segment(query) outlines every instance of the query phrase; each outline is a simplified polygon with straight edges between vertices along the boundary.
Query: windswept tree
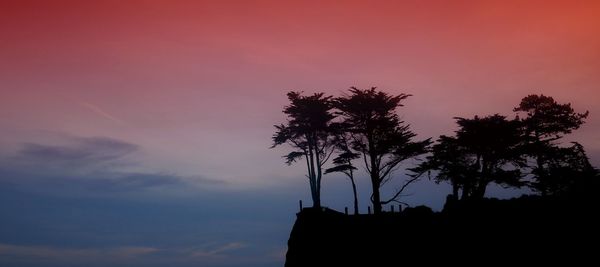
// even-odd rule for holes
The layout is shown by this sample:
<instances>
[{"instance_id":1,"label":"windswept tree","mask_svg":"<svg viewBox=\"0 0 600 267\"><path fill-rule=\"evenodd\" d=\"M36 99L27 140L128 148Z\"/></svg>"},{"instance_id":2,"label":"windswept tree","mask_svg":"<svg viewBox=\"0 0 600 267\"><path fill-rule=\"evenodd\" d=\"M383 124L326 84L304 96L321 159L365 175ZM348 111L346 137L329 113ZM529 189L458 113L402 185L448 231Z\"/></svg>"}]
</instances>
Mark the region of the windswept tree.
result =
<instances>
[{"instance_id":1,"label":"windswept tree","mask_svg":"<svg viewBox=\"0 0 600 267\"><path fill-rule=\"evenodd\" d=\"M527 149L529 156L535 159L536 165L533 169L534 181L531 186L543 195L548 195L550 188L546 187L545 179L549 179L549 161L552 154L559 150L557 147L557 142L566 135L579 128L585 121L590 112L579 113L575 112L570 103L562 104L555 101L552 97L541 95L529 95L522 99L521 102L513 111L525 114L525 118L522 119L526 137Z\"/></svg>"},{"instance_id":2,"label":"windswept tree","mask_svg":"<svg viewBox=\"0 0 600 267\"><path fill-rule=\"evenodd\" d=\"M526 163L523 156L521 127L518 120L508 120L503 116L497 114L481 118L477 116L471 119L461 118L456 118L459 128L456 133L456 137L441 136L436 144L432 146L431 153L424 162L412 171L418 174L426 172L436 172L436 182L447 181L453 185L453 195L458 198L459 189L462 193L461 199L483 199L487 187L491 182L507 187L518 187L523 185L520 168L524 167Z\"/></svg>"},{"instance_id":3,"label":"windswept tree","mask_svg":"<svg viewBox=\"0 0 600 267\"><path fill-rule=\"evenodd\" d=\"M546 156L546 177L542 180L538 181L537 187L545 190L548 195L559 196L567 196L584 197L596 191L600 177L598 177L598 170L592 166L586 153L582 145L574 141L570 147L552 147L548 152Z\"/></svg>"},{"instance_id":4,"label":"windswept tree","mask_svg":"<svg viewBox=\"0 0 600 267\"><path fill-rule=\"evenodd\" d=\"M456 137L442 135L430 149L430 153L423 162L414 168L410 169L414 173L410 176L418 176L426 174L431 178L432 172L436 172L432 179L437 183L448 182L452 185L452 196L456 199L461 198L460 193L462 193L462 199L468 198L471 191L472 185L477 176L477 170L472 157L467 147L460 144Z\"/></svg>"},{"instance_id":5,"label":"windswept tree","mask_svg":"<svg viewBox=\"0 0 600 267\"><path fill-rule=\"evenodd\" d=\"M524 167L526 163L523 157L521 126L519 120L507 120L505 116L496 114L482 118L477 116L472 119L457 118L457 122L459 129L456 133L457 141L471 154L474 161L473 164L477 174L475 181L470 181L468 195L472 198L480 199L484 197L488 185L493 182L502 186L513 187L523 186L520 168Z\"/></svg>"},{"instance_id":6,"label":"windswept tree","mask_svg":"<svg viewBox=\"0 0 600 267\"><path fill-rule=\"evenodd\" d=\"M323 171L323 167L330 157L334 150L334 136L332 133L332 121L335 117L332 111L333 105L331 96L325 96L324 93L317 93L307 96L303 96L301 92L289 92L287 95L290 102L290 105L284 107L283 113L287 115L288 119L286 124L275 125L276 131L272 138L273 142L272 148L284 144L288 144L295 150L284 156L288 165L304 157L307 168L307 177L310 185L311 195L313 202L313 207L321 207L320 195L321 189L321 182Z\"/></svg>"},{"instance_id":7,"label":"windswept tree","mask_svg":"<svg viewBox=\"0 0 600 267\"><path fill-rule=\"evenodd\" d=\"M358 201L357 189L354 177L354 172L357 168L353 165L353 161L360 158L361 155L352 151L350 145L347 134L343 132L339 132L335 140L336 145L335 146L338 153L336 157L333 160L334 167L329 168L325 172L325 174L338 172L344 174L350 181L352 186L354 203L354 214L359 214Z\"/></svg>"},{"instance_id":8,"label":"windswept tree","mask_svg":"<svg viewBox=\"0 0 600 267\"><path fill-rule=\"evenodd\" d=\"M374 87L370 89L360 89L352 87L347 95L335 99L334 103L342 120L343 129L349 136L350 148L363 157L364 165L370 177L372 188L372 194L371 198L375 214L382 213L382 205L398 200L405 188L419 177L406 180L393 196L383 201L380 194L380 189L394 177L393 172L398 169L401 163L408 159L413 158L426 152L426 147L431 143L430 139L419 141L413 141L416 134L411 131L409 125L404 123L396 113L396 109L402 106L401 101L411 96L406 94L392 95L378 90Z\"/></svg>"}]
</instances>

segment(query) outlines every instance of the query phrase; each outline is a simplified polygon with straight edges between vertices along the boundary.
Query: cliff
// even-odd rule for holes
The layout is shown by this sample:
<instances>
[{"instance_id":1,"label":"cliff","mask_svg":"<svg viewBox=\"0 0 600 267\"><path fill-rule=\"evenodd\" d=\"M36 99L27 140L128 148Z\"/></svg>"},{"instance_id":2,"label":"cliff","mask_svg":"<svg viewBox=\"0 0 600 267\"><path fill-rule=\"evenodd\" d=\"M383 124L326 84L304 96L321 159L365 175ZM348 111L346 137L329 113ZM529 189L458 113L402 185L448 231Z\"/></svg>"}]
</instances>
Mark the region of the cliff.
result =
<instances>
[{"instance_id":1,"label":"cliff","mask_svg":"<svg viewBox=\"0 0 600 267\"><path fill-rule=\"evenodd\" d=\"M298 214L289 239L285 267L322 266L405 266L407 262L426 264L436 263L457 264L488 264L502 262L509 263L567 261L572 262L594 260L598 240L599 214L595 202L533 197L522 197L517 199L506 200L488 199L477 202L447 202L443 211L435 213L423 206L407 209L400 213L386 213L378 215L347 215L326 208L320 209L305 208Z\"/></svg>"}]
</instances>

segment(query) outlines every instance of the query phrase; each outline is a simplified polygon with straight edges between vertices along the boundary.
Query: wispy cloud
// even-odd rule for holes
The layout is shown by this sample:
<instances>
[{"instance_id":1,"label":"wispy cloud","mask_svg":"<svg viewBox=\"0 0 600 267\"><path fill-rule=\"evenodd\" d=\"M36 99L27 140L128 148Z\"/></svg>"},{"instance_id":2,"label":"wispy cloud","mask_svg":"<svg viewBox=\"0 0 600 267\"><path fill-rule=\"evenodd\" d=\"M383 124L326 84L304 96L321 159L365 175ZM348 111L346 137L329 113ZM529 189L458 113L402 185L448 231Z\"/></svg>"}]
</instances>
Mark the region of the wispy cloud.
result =
<instances>
[{"instance_id":1,"label":"wispy cloud","mask_svg":"<svg viewBox=\"0 0 600 267\"><path fill-rule=\"evenodd\" d=\"M79 101L78 104L83 107L104 118L118 124L125 125L126 123L122 120L114 116L97 106L88 102L83 101Z\"/></svg>"},{"instance_id":2,"label":"wispy cloud","mask_svg":"<svg viewBox=\"0 0 600 267\"><path fill-rule=\"evenodd\" d=\"M36 143L26 143L22 144L21 148L13 158L21 163L25 163L38 166L38 167L51 165L59 167L74 167L81 168L86 166L103 164L108 162L120 160L125 156L139 150L139 146L120 140L104 137L68 137L68 144L62 145L51 145Z\"/></svg>"},{"instance_id":3,"label":"wispy cloud","mask_svg":"<svg viewBox=\"0 0 600 267\"><path fill-rule=\"evenodd\" d=\"M161 250L151 247L141 247L131 246L107 248L67 248L44 246L28 246L5 244L0 244L0 255L6 256L27 258L33 260L37 259L56 260L67 259L70 261L85 261L103 258L106 259L120 259L133 258L158 252Z\"/></svg>"},{"instance_id":4,"label":"wispy cloud","mask_svg":"<svg viewBox=\"0 0 600 267\"><path fill-rule=\"evenodd\" d=\"M192 251L190 255L193 257L212 257L224 255L231 251L237 250L246 247L246 245L240 242L232 242L226 244L208 249L201 249Z\"/></svg>"},{"instance_id":5,"label":"wispy cloud","mask_svg":"<svg viewBox=\"0 0 600 267\"><path fill-rule=\"evenodd\" d=\"M141 263L156 260L157 255L163 256L162 261L169 262L173 262L188 261L198 263L214 263L224 257L229 256L231 252L247 246L240 242L232 242L206 250L201 250L186 248L161 248L146 246L125 246L90 248L78 248L31 245L17 245L0 243L0 265L3 263L14 263L18 262L27 263L45 263L49 262L87 265L92 263L95 264L105 264L130 262L131 263Z\"/></svg>"},{"instance_id":6,"label":"wispy cloud","mask_svg":"<svg viewBox=\"0 0 600 267\"><path fill-rule=\"evenodd\" d=\"M71 137L66 139L66 143L58 145L51 145L40 143L24 143L15 154L4 159L0 158L0 181L45 191L55 190L76 192L123 192L167 186L190 184L199 185L210 185L223 184L223 180L211 179L199 175L191 176L181 176L173 173L156 171L139 171L140 165L134 160L135 156L140 150L140 146L121 140L104 137ZM137 171L131 171L133 167Z\"/></svg>"}]
</instances>

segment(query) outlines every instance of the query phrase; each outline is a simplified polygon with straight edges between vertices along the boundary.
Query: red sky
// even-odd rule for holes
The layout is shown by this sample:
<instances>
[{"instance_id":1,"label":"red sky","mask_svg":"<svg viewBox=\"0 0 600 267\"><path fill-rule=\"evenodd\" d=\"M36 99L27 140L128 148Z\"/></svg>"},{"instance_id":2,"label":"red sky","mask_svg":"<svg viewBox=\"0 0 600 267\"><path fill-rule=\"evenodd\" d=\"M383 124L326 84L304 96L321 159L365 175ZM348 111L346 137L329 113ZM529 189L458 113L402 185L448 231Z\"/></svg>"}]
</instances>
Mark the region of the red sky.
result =
<instances>
[{"instance_id":1,"label":"red sky","mask_svg":"<svg viewBox=\"0 0 600 267\"><path fill-rule=\"evenodd\" d=\"M105 266L282 266L298 199L311 202L302 164L286 167L281 157L288 148L269 149L275 124L285 121L282 112L288 90L321 91L338 95L350 86L376 86L391 93L412 93L400 112L421 139L453 133L455 116L510 114L523 96L542 93L571 104L579 111L590 110L588 122L570 138L583 143L597 168L600 163L600 1L284 1L132 1L0 0L0 197L0 214L0 260L19 260L18 266L100 265ZM341 210L351 202L350 186L344 178L328 174L323 180L323 205ZM426 180L410 189L406 202L440 209L449 188ZM367 179L357 177L361 210L366 211L370 190ZM490 196L509 197L516 194L491 187Z\"/></svg>"},{"instance_id":2,"label":"red sky","mask_svg":"<svg viewBox=\"0 0 600 267\"><path fill-rule=\"evenodd\" d=\"M150 1L7 1L0 3L0 144L5 148L0 153L9 154L22 142L54 142L62 136L106 136L138 144L145 148L138 167L187 175L200 174L249 186L298 180L301 173L285 167L280 158L283 150L269 150L272 125L285 120L281 112L287 90L322 91L337 94L350 86L375 86L391 92L414 94L400 113L422 137L450 134L453 126L452 117L496 113L509 114L522 97L533 92L551 95L561 102L570 102L579 110L591 110L588 122L574 137L587 147L597 166L600 162L600 89L600 1Z\"/></svg>"}]
</instances>

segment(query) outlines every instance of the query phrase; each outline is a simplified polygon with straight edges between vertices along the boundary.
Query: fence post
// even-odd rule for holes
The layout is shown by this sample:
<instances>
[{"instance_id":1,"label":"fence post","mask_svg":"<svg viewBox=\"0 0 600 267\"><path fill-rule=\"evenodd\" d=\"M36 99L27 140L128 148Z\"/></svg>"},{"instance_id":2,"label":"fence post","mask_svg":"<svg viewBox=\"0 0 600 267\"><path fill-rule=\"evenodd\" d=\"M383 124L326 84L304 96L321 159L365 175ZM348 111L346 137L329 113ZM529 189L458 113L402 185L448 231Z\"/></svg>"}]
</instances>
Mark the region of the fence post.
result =
<instances>
[{"instance_id":1,"label":"fence post","mask_svg":"<svg viewBox=\"0 0 600 267\"><path fill-rule=\"evenodd\" d=\"M391 213L394 213L394 205L391 205Z\"/></svg>"},{"instance_id":2,"label":"fence post","mask_svg":"<svg viewBox=\"0 0 600 267\"><path fill-rule=\"evenodd\" d=\"M398 206L398 212L401 213L402 211L402 207L400 203Z\"/></svg>"},{"instance_id":3,"label":"fence post","mask_svg":"<svg viewBox=\"0 0 600 267\"><path fill-rule=\"evenodd\" d=\"M304 209L303 208L302 200L299 200L299 204L300 212Z\"/></svg>"},{"instance_id":4,"label":"fence post","mask_svg":"<svg viewBox=\"0 0 600 267\"><path fill-rule=\"evenodd\" d=\"M371 214L371 208L372 207L368 206L368 214Z\"/></svg>"},{"instance_id":5,"label":"fence post","mask_svg":"<svg viewBox=\"0 0 600 267\"><path fill-rule=\"evenodd\" d=\"M345 207L345 215L348 215L348 207Z\"/></svg>"}]
</instances>

